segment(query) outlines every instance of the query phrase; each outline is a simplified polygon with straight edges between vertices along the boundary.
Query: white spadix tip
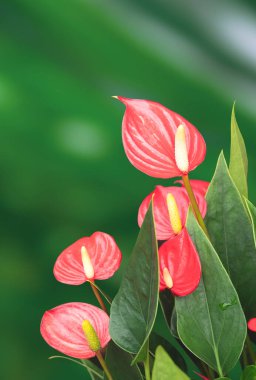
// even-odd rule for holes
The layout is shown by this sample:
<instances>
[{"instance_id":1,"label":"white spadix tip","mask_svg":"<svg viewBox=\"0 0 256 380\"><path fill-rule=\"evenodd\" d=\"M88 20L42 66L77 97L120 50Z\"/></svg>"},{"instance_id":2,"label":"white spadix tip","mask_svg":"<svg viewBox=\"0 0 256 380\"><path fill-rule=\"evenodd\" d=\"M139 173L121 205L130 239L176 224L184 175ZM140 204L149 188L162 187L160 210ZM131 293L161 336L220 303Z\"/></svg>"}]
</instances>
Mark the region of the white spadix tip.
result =
<instances>
[{"instance_id":1,"label":"white spadix tip","mask_svg":"<svg viewBox=\"0 0 256 380\"><path fill-rule=\"evenodd\" d=\"M94 277L94 269L92 265L90 257L86 248L84 247L86 246L82 246L81 249L81 256L84 270L85 274L88 279L93 279Z\"/></svg>"},{"instance_id":2,"label":"white spadix tip","mask_svg":"<svg viewBox=\"0 0 256 380\"><path fill-rule=\"evenodd\" d=\"M169 194L168 192L166 202L167 200L167 205L170 221L171 226L173 231L176 235L180 233L182 229L182 224L180 216L178 207L176 201L174 197L170 192Z\"/></svg>"},{"instance_id":3,"label":"white spadix tip","mask_svg":"<svg viewBox=\"0 0 256 380\"><path fill-rule=\"evenodd\" d=\"M164 281L167 287L170 289L173 287L173 280L167 267L166 266L163 270L163 275Z\"/></svg>"},{"instance_id":4,"label":"white spadix tip","mask_svg":"<svg viewBox=\"0 0 256 380\"><path fill-rule=\"evenodd\" d=\"M186 142L186 136L185 129L184 125L181 124L177 129L175 135L175 158L176 164L178 168L182 173L187 174L189 166L188 155L187 147Z\"/></svg>"}]
</instances>

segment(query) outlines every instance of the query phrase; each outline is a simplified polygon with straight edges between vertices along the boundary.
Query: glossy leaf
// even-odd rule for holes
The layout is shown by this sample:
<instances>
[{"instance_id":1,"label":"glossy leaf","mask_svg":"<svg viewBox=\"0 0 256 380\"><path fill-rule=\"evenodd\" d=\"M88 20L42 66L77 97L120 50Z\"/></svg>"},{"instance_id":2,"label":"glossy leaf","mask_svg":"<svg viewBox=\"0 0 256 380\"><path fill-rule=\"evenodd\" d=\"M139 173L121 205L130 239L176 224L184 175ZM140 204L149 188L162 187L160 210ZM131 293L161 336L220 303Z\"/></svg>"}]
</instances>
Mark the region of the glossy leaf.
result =
<instances>
[{"instance_id":1,"label":"glossy leaf","mask_svg":"<svg viewBox=\"0 0 256 380\"><path fill-rule=\"evenodd\" d=\"M111 305L110 330L110 334L115 343L126 351L131 353L138 354L146 342L152 329L156 316L158 303L159 279L158 259L157 244L151 204L145 218L126 270L119 290Z\"/></svg>"},{"instance_id":2,"label":"glossy leaf","mask_svg":"<svg viewBox=\"0 0 256 380\"><path fill-rule=\"evenodd\" d=\"M242 380L256 380L256 366L252 365L247 367L246 367L243 372L241 379Z\"/></svg>"},{"instance_id":3,"label":"glossy leaf","mask_svg":"<svg viewBox=\"0 0 256 380\"><path fill-rule=\"evenodd\" d=\"M107 348L106 357L106 363L112 376L114 380L120 380L118 379L127 380L143 380L143 377L137 365L136 364L132 366L131 365L133 358L131 354L123 350L119 347L111 340ZM107 379L106 375L104 375L104 379L108 380Z\"/></svg>"},{"instance_id":4,"label":"glossy leaf","mask_svg":"<svg viewBox=\"0 0 256 380\"><path fill-rule=\"evenodd\" d=\"M163 348L164 347L159 346L156 350L155 356L155 360L152 375L152 380L189 380L189 378L174 362L166 352Z\"/></svg>"},{"instance_id":5,"label":"glossy leaf","mask_svg":"<svg viewBox=\"0 0 256 380\"><path fill-rule=\"evenodd\" d=\"M231 139L230 158L230 162L229 166L230 174L236 186L240 193L246 197L248 197L247 173L248 171L248 162L245 144L241 133L238 126L235 115L235 107L233 106L231 118Z\"/></svg>"},{"instance_id":6,"label":"glossy leaf","mask_svg":"<svg viewBox=\"0 0 256 380\"><path fill-rule=\"evenodd\" d=\"M186 372L187 368L186 362L180 353L171 343L161 336L153 332L150 336L149 346L150 350L150 355L155 358L155 354L157 347L161 345L164 349L172 358L176 365L184 371Z\"/></svg>"},{"instance_id":7,"label":"glossy leaf","mask_svg":"<svg viewBox=\"0 0 256 380\"><path fill-rule=\"evenodd\" d=\"M193 353L215 370L222 376L233 368L238 360L242 350L247 330L245 318L236 291L231 282L230 279L213 247L191 213L189 215L187 227L197 248L201 262L203 275L200 283L197 289L191 294L185 297L176 297L175 304L178 321L178 332L181 340Z\"/></svg>"},{"instance_id":8,"label":"glossy leaf","mask_svg":"<svg viewBox=\"0 0 256 380\"><path fill-rule=\"evenodd\" d=\"M166 289L162 291L161 291L159 296L160 298L160 303L166 323L171 333L174 337L179 339L177 330L176 315L175 307L174 302L174 297L169 290L170 289Z\"/></svg>"},{"instance_id":9,"label":"glossy leaf","mask_svg":"<svg viewBox=\"0 0 256 380\"><path fill-rule=\"evenodd\" d=\"M255 290L256 286L256 251L252 225L249 217L241 197L229 173L223 153L221 153L217 164L216 170L206 196L208 207L207 215L205 220L212 243L228 273L239 295L240 300L248 320L256 315L256 294Z\"/></svg>"}]
</instances>

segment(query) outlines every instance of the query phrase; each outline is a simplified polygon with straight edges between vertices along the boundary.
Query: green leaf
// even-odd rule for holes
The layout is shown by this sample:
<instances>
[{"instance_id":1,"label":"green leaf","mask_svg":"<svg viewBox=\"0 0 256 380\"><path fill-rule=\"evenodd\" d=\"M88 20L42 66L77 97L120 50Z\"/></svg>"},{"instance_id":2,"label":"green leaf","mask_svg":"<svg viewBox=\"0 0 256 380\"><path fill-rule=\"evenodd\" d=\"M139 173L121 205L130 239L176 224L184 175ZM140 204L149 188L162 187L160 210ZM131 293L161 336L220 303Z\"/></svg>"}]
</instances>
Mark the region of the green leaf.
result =
<instances>
[{"instance_id":1,"label":"green leaf","mask_svg":"<svg viewBox=\"0 0 256 380\"><path fill-rule=\"evenodd\" d=\"M242 380L256 380L256 366L252 365L247 367L246 367L244 371L243 372L241 379Z\"/></svg>"},{"instance_id":2,"label":"green leaf","mask_svg":"<svg viewBox=\"0 0 256 380\"><path fill-rule=\"evenodd\" d=\"M147 213L140 231L119 290L111 305L110 320L110 334L115 343L124 350L131 353L138 354L140 360L145 359L145 355L141 357L140 353L147 341L154 324L157 312L159 292L159 282L158 253L154 222L152 211L152 201Z\"/></svg>"},{"instance_id":3,"label":"green leaf","mask_svg":"<svg viewBox=\"0 0 256 380\"><path fill-rule=\"evenodd\" d=\"M186 371L187 367L186 363L184 359L180 353L171 343L161 336L153 332L150 336L149 346L150 350L150 355L154 357L155 355L156 348L161 345L165 350L172 358L176 365L184 371Z\"/></svg>"},{"instance_id":4,"label":"green leaf","mask_svg":"<svg viewBox=\"0 0 256 380\"><path fill-rule=\"evenodd\" d=\"M55 355L57 356L52 356L48 358L51 359L62 359L70 361L75 363L86 368L92 380L103 380L103 371L96 366L92 361L84 359L78 360L79 359L74 359L69 357L60 355Z\"/></svg>"},{"instance_id":5,"label":"green leaf","mask_svg":"<svg viewBox=\"0 0 256 380\"><path fill-rule=\"evenodd\" d=\"M247 172L248 172L248 162L245 144L241 133L238 126L235 115L235 106L233 106L231 118L231 140L230 159L229 170L235 184L240 193L246 197L248 197Z\"/></svg>"},{"instance_id":6,"label":"green leaf","mask_svg":"<svg viewBox=\"0 0 256 380\"><path fill-rule=\"evenodd\" d=\"M156 350L155 359L152 375L152 380L189 380L189 377L178 367L161 346L158 346Z\"/></svg>"},{"instance_id":7,"label":"green leaf","mask_svg":"<svg viewBox=\"0 0 256 380\"><path fill-rule=\"evenodd\" d=\"M118 379L127 380L143 380L143 377L137 365L131 366L131 363L133 359L132 354L128 353L120 348L112 341L108 345L106 355L106 363L112 376L114 380L120 380ZM107 379L106 375L104 375L104 379L108 380Z\"/></svg>"},{"instance_id":8,"label":"green leaf","mask_svg":"<svg viewBox=\"0 0 256 380\"><path fill-rule=\"evenodd\" d=\"M164 289L166 290L161 291L159 295L161 308L167 325L171 333L175 338L179 339L177 329L175 305L174 304L174 297L170 291L169 289Z\"/></svg>"},{"instance_id":9,"label":"green leaf","mask_svg":"<svg viewBox=\"0 0 256 380\"><path fill-rule=\"evenodd\" d=\"M256 208L249 200L244 197L244 199L247 209L248 212L252 223L253 228L253 232L255 244L256 244Z\"/></svg>"},{"instance_id":10,"label":"green leaf","mask_svg":"<svg viewBox=\"0 0 256 380\"><path fill-rule=\"evenodd\" d=\"M255 290L256 286L256 251L252 225L244 204L240 195L230 176L223 153L221 153L217 165L216 170L210 185L206 196L208 207L205 221L208 229L211 241L230 277L239 295L240 300L246 315L247 319L256 316L256 294Z\"/></svg>"},{"instance_id":11,"label":"green leaf","mask_svg":"<svg viewBox=\"0 0 256 380\"><path fill-rule=\"evenodd\" d=\"M230 378L224 377L220 377L218 378L214 380L232 380Z\"/></svg>"},{"instance_id":12,"label":"green leaf","mask_svg":"<svg viewBox=\"0 0 256 380\"><path fill-rule=\"evenodd\" d=\"M218 372L219 376L222 376L230 371L235 365L241 353L247 331L246 321L236 291L231 282L229 277L213 247L195 219L191 211L189 214L187 227L192 238L196 246L200 257L202 268L202 277L198 288L192 293L185 297L176 297L175 304L178 320L178 332L181 340L194 354Z\"/></svg>"}]
</instances>

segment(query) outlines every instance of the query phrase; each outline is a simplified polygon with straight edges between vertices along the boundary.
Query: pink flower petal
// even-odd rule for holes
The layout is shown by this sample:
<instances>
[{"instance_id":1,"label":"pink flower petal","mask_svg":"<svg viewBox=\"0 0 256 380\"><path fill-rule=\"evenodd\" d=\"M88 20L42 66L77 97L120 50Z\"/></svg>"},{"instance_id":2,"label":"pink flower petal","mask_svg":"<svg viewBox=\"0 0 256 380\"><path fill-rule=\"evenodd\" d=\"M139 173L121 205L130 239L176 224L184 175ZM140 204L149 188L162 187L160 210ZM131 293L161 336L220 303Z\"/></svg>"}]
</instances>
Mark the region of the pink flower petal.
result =
<instances>
[{"instance_id":1,"label":"pink flower petal","mask_svg":"<svg viewBox=\"0 0 256 380\"><path fill-rule=\"evenodd\" d=\"M44 313L41 323L40 330L41 334L46 342L52 347L66 355L76 358L85 359L90 358L95 356L95 352L90 349L84 333L82 329L82 324L83 320L88 320L96 331L102 348L104 348L110 340L109 330L109 317L104 311L90 304L75 302L71 302L58 306Z\"/></svg>"},{"instance_id":2,"label":"pink flower petal","mask_svg":"<svg viewBox=\"0 0 256 380\"><path fill-rule=\"evenodd\" d=\"M248 329L254 332L256 332L256 318L253 318L249 320L247 326L248 324Z\"/></svg>"},{"instance_id":3,"label":"pink flower petal","mask_svg":"<svg viewBox=\"0 0 256 380\"><path fill-rule=\"evenodd\" d=\"M158 103L146 100L130 99L118 96L118 99L125 104L126 108L122 125L122 135L124 148L127 156L131 163L138 169L148 175L159 178L170 178L187 174L180 171L175 160L175 134L178 127L182 124L185 126L186 142L188 154L189 166L188 171L195 169L204 159L206 152L206 147L204 139L197 129L183 117L165 107Z\"/></svg>"},{"instance_id":4,"label":"pink flower petal","mask_svg":"<svg viewBox=\"0 0 256 380\"><path fill-rule=\"evenodd\" d=\"M184 228L181 233L172 238L167 241L160 247L159 252L160 278L160 290L166 289L166 285L163 276L164 267L168 269L173 281L173 287L170 289L172 293L178 296L186 296L195 290L200 282L201 274L201 266L199 257L195 247L188 233L186 228Z\"/></svg>"},{"instance_id":5,"label":"pink flower petal","mask_svg":"<svg viewBox=\"0 0 256 380\"><path fill-rule=\"evenodd\" d=\"M158 240L166 240L175 235L174 234L171 226L170 219L167 207L167 202L166 200L168 193L171 193L174 197L178 206L179 211L182 224L184 226L186 222L187 215L188 209L190 202L185 189L178 187L169 187L157 186L154 192L150 193L143 201L140 206L138 213L138 223L140 227L141 227L150 203L153 193L154 195L153 208L154 212L154 216L156 228L156 234ZM206 213L207 208L207 204L204 198L199 191L195 191L195 196L197 200L202 216L204 217Z\"/></svg>"},{"instance_id":6,"label":"pink flower petal","mask_svg":"<svg viewBox=\"0 0 256 380\"><path fill-rule=\"evenodd\" d=\"M94 271L94 277L89 280L97 279L102 280L111 277L119 267L121 262L122 256L120 251L113 238L108 234L101 232L96 232L89 237L83 237L71 245L62 252L57 259L54 268L54 275L57 280L64 283L72 285L79 285L88 280L85 274L81 254L81 249L84 245L89 255Z\"/></svg>"}]
</instances>

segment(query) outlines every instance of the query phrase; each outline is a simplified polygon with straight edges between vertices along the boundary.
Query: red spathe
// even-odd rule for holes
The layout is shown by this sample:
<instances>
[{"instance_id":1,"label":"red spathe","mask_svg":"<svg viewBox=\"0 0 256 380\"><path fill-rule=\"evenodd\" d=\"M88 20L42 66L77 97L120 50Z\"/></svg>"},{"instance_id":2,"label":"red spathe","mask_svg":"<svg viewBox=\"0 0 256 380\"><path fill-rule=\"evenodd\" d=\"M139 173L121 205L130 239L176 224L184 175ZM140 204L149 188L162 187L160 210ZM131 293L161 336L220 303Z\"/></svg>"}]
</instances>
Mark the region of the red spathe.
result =
<instances>
[{"instance_id":1,"label":"red spathe","mask_svg":"<svg viewBox=\"0 0 256 380\"><path fill-rule=\"evenodd\" d=\"M194 169L204 160L206 152L206 145L202 136L196 128L183 117L160 104L152 101L135 99L130 99L118 96L117 98L126 105L126 109L122 124L122 136L124 148L129 161L139 170L150 176L160 178L169 178L184 175ZM175 159L175 134L177 129L181 124L185 127L186 143L188 154L189 167L186 173L182 172L177 166Z\"/></svg>"},{"instance_id":2,"label":"red spathe","mask_svg":"<svg viewBox=\"0 0 256 380\"><path fill-rule=\"evenodd\" d=\"M174 236L174 233L171 226L170 219L167 206L167 196L170 192L174 197L177 204L182 225L184 227L186 222L187 214L190 201L188 197L187 192L184 187L176 187L174 186L170 187L156 186L155 190L146 197L141 204L139 208L138 215L138 223L140 227L141 227L153 195L154 193L153 204L153 208L155 223L156 231L156 235L158 240L166 240ZM205 199L201 191L194 190L194 193L201 213L204 218L207 208L207 204Z\"/></svg>"},{"instance_id":3,"label":"red spathe","mask_svg":"<svg viewBox=\"0 0 256 380\"><path fill-rule=\"evenodd\" d=\"M167 268L173 280L173 286L170 290L172 293L178 296L185 296L193 292L197 287L200 281L201 275L201 265L199 257L193 242L188 233L187 229L184 227L181 233L171 238L162 245L159 250L160 280L160 290L164 290L166 287L163 276L163 272L164 268Z\"/></svg>"},{"instance_id":4,"label":"red spathe","mask_svg":"<svg viewBox=\"0 0 256 380\"><path fill-rule=\"evenodd\" d=\"M41 323L40 330L41 334L46 342L55 349L67 355L75 358L84 359L90 358L95 356L95 352L91 350L85 337L82 327L82 322L87 319L91 324L96 332L100 342L101 347L104 348L110 340L109 329L109 316L102 310L95 306L85 303L73 302L58 306L44 313Z\"/></svg>"},{"instance_id":5,"label":"red spathe","mask_svg":"<svg viewBox=\"0 0 256 380\"><path fill-rule=\"evenodd\" d=\"M58 257L54 266L54 276L60 282L72 285L79 285L87 281L88 279L85 274L84 268L81 255L81 249L83 245L86 248L92 265L94 270L94 277L89 279L92 281L95 279L103 280L111 277L120 266L122 255L114 239L108 234L101 232L96 232L89 237L83 237L64 250Z\"/></svg>"}]
</instances>

